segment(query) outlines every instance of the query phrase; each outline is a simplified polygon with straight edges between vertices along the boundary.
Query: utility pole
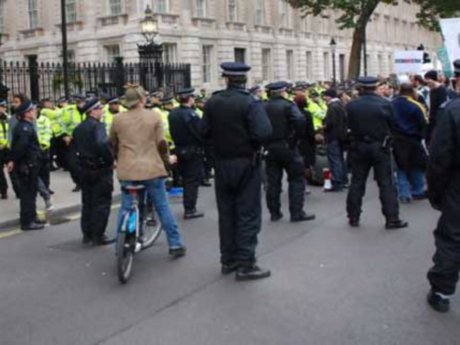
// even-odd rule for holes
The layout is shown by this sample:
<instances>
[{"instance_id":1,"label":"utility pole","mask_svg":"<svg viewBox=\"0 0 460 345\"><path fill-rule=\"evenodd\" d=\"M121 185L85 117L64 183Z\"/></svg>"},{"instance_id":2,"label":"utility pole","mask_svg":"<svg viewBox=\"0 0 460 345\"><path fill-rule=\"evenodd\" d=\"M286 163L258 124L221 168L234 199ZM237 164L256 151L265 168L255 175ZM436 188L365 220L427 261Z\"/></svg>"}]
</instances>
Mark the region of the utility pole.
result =
<instances>
[{"instance_id":1,"label":"utility pole","mask_svg":"<svg viewBox=\"0 0 460 345\"><path fill-rule=\"evenodd\" d=\"M61 21L62 43L63 66L64 91L66 99L69 99L69 78L68 61L68 57L67 34L67 29L66 6L66 0L61 0Z\"/></svg>"}]
</instances>

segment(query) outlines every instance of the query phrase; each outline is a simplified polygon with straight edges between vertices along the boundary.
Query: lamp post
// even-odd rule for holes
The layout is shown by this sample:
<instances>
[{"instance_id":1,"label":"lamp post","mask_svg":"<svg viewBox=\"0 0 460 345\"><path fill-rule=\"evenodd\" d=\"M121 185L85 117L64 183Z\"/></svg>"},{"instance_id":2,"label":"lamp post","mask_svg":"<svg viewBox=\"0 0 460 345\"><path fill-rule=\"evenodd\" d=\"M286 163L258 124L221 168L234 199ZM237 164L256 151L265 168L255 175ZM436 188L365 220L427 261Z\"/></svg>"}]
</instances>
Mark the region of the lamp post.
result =
<instances>
[{"instance_id":1,"label":"lamp post","mask_svg":"<svg viewBox=\"0 0 460 345\"><path fill-rule=\"evenodd\" d=\"M333 77L333 85L335 88L336 84L336 52L337 44L334 38L332 38L330 42L330 46L332 54L332 59Z\"/></svg>"},{"instance_id":2,"label":"lamp post","mask_svg":"<svg viewBox=\"0 0 460 345\"><path fill-rule=\"evenodd\" d=\"M69 99L69 84L68 61L68 56L67 33L67 29L66 6L66 0L61 0L61 22L62 44L63 66L63 71L64 91L66 99Z\"/></svg>"},{"instance_id":3,"label":"lamp post","mask_svg":"<svg viewBox=\"0 0 460 345\"><path fill-rule=\"evenodd\" d=\"M145 62L148 63L153 60L156 63L160 63L162 59L162 52L163 54L162 46L155 41L158 39L158 23L153 14L153 10L148 5L145 11L145 18L141 22L141 32L147 41L147 45L138 45L138 51L140 56L141 62Z\"/></svg>"},{"instance_id":4,"label":"lamp post","mask_svg":"<svg viewBox=\"0 0 460 345\"><path fill-rule=\"evenodd\" d=\"M363 31L363 42L362 46L363 50L363 62L364 72L364 76L367 76L368 74L368 70L367 51L367 39L366 26Z\"/></svg>"}]
</instances>

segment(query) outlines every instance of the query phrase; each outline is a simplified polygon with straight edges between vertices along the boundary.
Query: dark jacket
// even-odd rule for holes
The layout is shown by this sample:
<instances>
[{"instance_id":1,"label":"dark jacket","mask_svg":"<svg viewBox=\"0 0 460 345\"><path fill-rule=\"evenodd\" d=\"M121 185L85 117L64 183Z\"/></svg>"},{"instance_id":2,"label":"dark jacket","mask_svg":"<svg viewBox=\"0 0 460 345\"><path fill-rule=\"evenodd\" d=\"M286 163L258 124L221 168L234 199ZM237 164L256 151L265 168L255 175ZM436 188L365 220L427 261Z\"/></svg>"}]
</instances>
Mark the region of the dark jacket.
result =
<instances>
[{"instance_id":1,"label":"dark jacket","mask_svg":"<svg viewBox=\"0 0 460 345\"><path fill-rule=\"evenodd\" d=\"M338 99L334 99L328 104L328 108L324 122L324 131L326 142L331 142L337 140L341 142L345 141L347 134L347 114L346 109L342 102Z\"/></svg>"},{"instance_id":2,"label":"dark jacket","mask_svg":"<svg viewBox=\"0 0 460 345\"><path fill-rule=\"evenodd\" d=\"M206 103L203 118L203 136L217 159L253 158L255 153L259 150L263 142L271 136L272 132L272 127L263 106L261 102L253 98L250 93L243 88L234 86L230 86L225 90L216 92Z\"/></svg>"},{"instance_id":3,"label":"dark jacket","mask_svg":"<svg viewBox=\"0 0 460 345\"><path fill-rule=\"evenodd\" d=\"M423 106L409 98L401 96L392 101L395 111L395 126L393 136L393 145L396 162L399 168L408 171L416 168L421 169L425 169L427 161L427 154L421 140L424 136L426 125L425 115Z\"/></svg>"},{"instance_id":4,"label":"dark jacket","mask_svg":"<svg viewBox=\"0 0 460 345\"><path fill-rule=\"evenodd\" d=\"M456 228L460 229L460 223L458 215L460 214L460 99L458 98L448 104L439 121L433 134L430 150L430 154L427 173L428 193L431 204L436 208L441 210L449 215L451 220L456 220L457 225Z\"/></svg>"},{"instance_id":5,"label":"dark jacket","mask_svg":"<svg viewBox=\"0 0 460 345\"><path fill-rule=\"evenodd\" d=\"M182 106L171 111L168 118L171 134L173 141L178 148L185 147L201 147L203 143L201 132L202 130L202 121L196 114L193 109L185 106Z\"/></svg>"},{"instance_id":6,"label":"dark jacket","mask_svg":"<svg viewBox=\"0 0 460 345\"><path fill-rule=\"evenodd\" d=\"M447 101L447 90L444 86L440 86L430 91L430 105L429 122L428 129L426 137L427 141L430 142L432 134L437 124L438 112L442 104Z\"/></svg>"},{"instance_id":7,"label":"dark jacket","mask_svg":"<svg viewBox=\"0 0 460 345\"><path fill-rule=\"evenodd\" d=\"M20 120L14 128L12 133L11 160L15 163L16 168L21 169L22 166L38 165L38 161L41 154L38 137L33 124L24 120Z\"/></svg>"}]
</instances>

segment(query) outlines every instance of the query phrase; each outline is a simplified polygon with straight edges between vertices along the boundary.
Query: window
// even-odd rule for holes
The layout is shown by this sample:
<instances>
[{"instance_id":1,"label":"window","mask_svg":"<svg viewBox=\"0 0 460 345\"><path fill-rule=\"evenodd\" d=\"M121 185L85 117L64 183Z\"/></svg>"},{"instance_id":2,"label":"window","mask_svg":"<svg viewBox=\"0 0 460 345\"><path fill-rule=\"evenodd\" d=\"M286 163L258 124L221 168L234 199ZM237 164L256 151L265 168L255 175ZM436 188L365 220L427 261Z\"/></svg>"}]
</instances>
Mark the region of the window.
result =
<instances>
[{"instance_id":1,"label":"window","mask_svg":"<svg viewBox=\"0 0 460 345\"><path fill-rule=\"evenodd\" d=\"M105 49L106 54L107 62L111 62L110 63L115 61L115 58L120 56L120 47L117 43L116 45L108 45L104 47Z\"/></svg>"},{"instance_id":2,"label":"window","mask_svg":"<svg viewBox=\"0 0 460 345\"><path fill-rule=\"evenodd\" d=\"M262 80L266 81L270 81L272 79L271 74L271 49L267 48L263 49L262 50Z\"/></svg>"},{"instance_id":3,"label":"window","mask_svg":"<svg viewBox=\"0 0 460 345\"><path fill-rule=\"evenodd\" d=\"M73 23L77 21L77 0L66 0L66 19L68 23Z\"/></svg>"},{"instance_id":4,"label":"window","mask_svg":"<svg viewBox=\"0 0 460 345\"><path fill-rule=\"evenodd\" d=\"M255 23L257 25L264 25L265 23L265 0L256 0Z\"/></svg>"},{"instance_id":5,"label":"window","mask_svg":"<svg viewBox=\"0 0 460 345\"><path fill-rule=\"evenodd\" d=\"M323 54L323 75L323 80L327 80L331 79L330 66L329 53L325 52Z\"/></svg>"},{"instance_id":6,"label":"window","mask_svg":"<svg viewBox=\"0 0 460 345\"><path fill-rule=\"evenodd\" d=\"M227 6L228 4L228 21L231 22L237 22L238 20L238 7L237 0L226 0L228 1Z\"/></svg>"},{"instance_id":7,"label":"window","mask_svg":"<svg viewBox=\"0 0 460 345\"><path fill-rule=\"evenodd\" d=\"M245 63L246 57L246 49L242 48L235 48L234 51L234 61L237 62Z\"/></svg>"},{"instance_id":8,"label":"window","mask_svg":"<svg viewBox=\"0 0 460 345\"><path fill-rule=\"evenodd\" d=\"M291 23L290 18L290 11L289 5L286 0L279 0L279 5L280 21L281 27L286 28L290 28Z\"/></svg>"},{"instance_id":9,"label":"window","mask_svg":"<svg viewBox=\"0 0 460 345\"><path fill-rule=\"evenodd\" d=\"M5 4L6 0L0 0L0 32L5 32Z\"/></svg>"},{"instance_id":10,"label":"window","mask_svg":"<svg viewBox=\"0 0 460 345\"><path fill-rule=\"evenodd\" d=\"M307 51L306 54L306 76L307 80L312 81L313 79L313 62L312 53L311 51Z\"/></svg>"},{"instance_id":11,"label":"window","mask_svg":"<svg viewBox=\"0 0 460 345\"><path fill-rule=\"evenodd\" d=\"M208 14L207 1L208 0L196 0L196 16L200 18L206 18Z\"/></svg>"},{"instance_id":12,"label":"window","mask_svg":"<svg viewBox=\"0 0 460 345\"><path fill-rule=\"evenodd\" d=\"M38 27L38 3L37 5L38 0L28 0L28 5L29 23L29 27L30 29L34 29Z\"/></svg>"},{"instance_id":13,"label":"window","mask_svg":"<svg viewBox=\"0 0 460 345\"><path fill-rule=\"evenodd\" d=\"M166 63L176 63L177 61L177 44L173 43L167 43L163 44L163 62Z\"/></svg>"},{"instance_id":14,"label":"window","mask_svg":"<svg viewBox=\"0 0 460 345\"><path fill-rule=\"evenodd\" d=\"M203 77L203 83L207 83L211 82L212 73L212 60L213 46L211 45L204 45L202 48L202 53L203 63L202 67Z\"/></svg>"},{"instance_id":15,"label":"window","mask_svg":"<svg viewBox=\"0 0 460 345\"><path fill-rule=\"evenodd\" d=\"M122 14L123 8L122 4L122 0L109 0L109 11L110 15L118 15Z\"/></svg>"},{"instance_id":16,"label":"window","mask_svg":"<svg viewBox=\"0 0 460 345\"><path fill-rule=\"evenodd\" d=\"M158 13L168 13L169 11L169 1L167 0L159 0L155 1L155 11Z\"/></svg>"},{"instance_id":17,"label":"window","mask_svg":"<svg viewBox=\"0 0 460 345\"><path fill-rule=\"evenodd\" d=\"M293 50L287 50L286 53L286 57L287 75L287 79L291 81L294 80L294 54Z\"/></svg>"}]
</instances>

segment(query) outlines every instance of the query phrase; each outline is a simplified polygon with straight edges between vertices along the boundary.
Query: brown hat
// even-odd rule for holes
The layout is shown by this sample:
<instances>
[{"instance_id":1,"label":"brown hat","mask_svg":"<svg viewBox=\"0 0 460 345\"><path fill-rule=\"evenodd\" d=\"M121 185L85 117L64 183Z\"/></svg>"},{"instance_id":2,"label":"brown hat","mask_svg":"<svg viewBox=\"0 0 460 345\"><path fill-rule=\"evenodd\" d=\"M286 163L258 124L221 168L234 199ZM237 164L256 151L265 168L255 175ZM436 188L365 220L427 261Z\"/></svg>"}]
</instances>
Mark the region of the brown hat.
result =
<instances>
[{"instance_id":1,"label":"brown hat","mask_svg":"<svg viewBox=\"0 0 460 345\"><path fill-rule=\"evenodd\" d=\"M142 98L146 97L146 93L143 87L136 85L128 85L124 88L126 88L126 92L123 101L123 106L127 107L129 109L133 107L139 103L142 99Z\"/></svg>"}]
</instances>

